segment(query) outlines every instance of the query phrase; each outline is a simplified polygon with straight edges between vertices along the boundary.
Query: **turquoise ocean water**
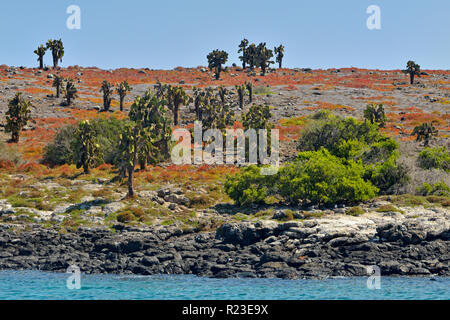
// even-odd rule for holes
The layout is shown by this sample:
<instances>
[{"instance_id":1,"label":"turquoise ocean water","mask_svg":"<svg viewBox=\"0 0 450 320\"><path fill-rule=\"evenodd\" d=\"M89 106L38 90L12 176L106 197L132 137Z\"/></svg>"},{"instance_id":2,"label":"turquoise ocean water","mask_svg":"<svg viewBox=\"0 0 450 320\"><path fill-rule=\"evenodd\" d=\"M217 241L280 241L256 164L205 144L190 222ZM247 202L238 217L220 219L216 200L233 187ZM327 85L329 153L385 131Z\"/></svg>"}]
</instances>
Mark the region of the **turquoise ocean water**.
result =
<instances>
[{"instance_id":1,"label":"turquoise ocean water","mask_svg":"<svg viewBox=\"0 0 450 320\"><path fill-rule=\"evenodd\" d=\"M41 300L80 300L93 299L106 300L115 299L152 300L156 299L171 300L205 300L214 299L227 300L231 299L242 300L292 300L369 299L450 299L450 278L406 278L382 277L380 290L371 290L367 288L367 278L351 278L320 280L243 279L218 279L200 278L193 276L131 276L109 275L81 275L81 290L71 290L67 288L67 280L70 274L63 274L32 271L0 271L0 300L24 299Z\"/></svg>"}]
</instances>

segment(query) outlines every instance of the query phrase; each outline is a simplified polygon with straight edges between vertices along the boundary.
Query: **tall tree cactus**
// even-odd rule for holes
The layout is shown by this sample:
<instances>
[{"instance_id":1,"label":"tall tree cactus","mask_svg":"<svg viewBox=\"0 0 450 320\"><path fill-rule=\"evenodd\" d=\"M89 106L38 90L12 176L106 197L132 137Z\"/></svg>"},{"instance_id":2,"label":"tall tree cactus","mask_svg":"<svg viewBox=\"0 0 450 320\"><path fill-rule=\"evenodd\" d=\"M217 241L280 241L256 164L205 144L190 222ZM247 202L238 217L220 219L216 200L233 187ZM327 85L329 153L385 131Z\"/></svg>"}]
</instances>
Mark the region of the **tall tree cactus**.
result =
<instances>
[{"instance_id":1,"label":"tall tree cactus","mask_svg":"<svg viewBox=\"0 0 450 320\"><path fill-rule=\"evenodd\" d=\"M207 58L208 62L208 66L210 70L215 70L215 74L216 80L219 80L222 69L222 65L226 63L228 60L228 53L224 51L221 51L217 49L208 54Z\"/></svg>"},{"instance_id":2,"label":"tall tree cactus","mask_svg":"<svg viewBox=\"0 0 450 320\"><path fill-rule=\"evenodd\" d=\"M61 89L63 86L64 82L64 78L58 75L55 75L53 81L52 86L56 88L56 97L59 98L60 96Z\"/></svg>"},{"instance_id":3,"label":"tall tree cactus","mask_svg":"<svg viewBox=\"0 0 450 320\"><path fill-rule=\"evenodd\" d=\"M119 152L120 159L119 168L121 172L128 172L128 191L127 198L131 198L135 197L133 180L134 178L134 171L139 159L139 150L151 150L153 141L150 127L144 128L141 121L135 122L127 123L123 131L120 135Z\"/></svg>"},{"instance_id":4,"label":"tall tree cactus","mask_svg":"<svg viewBox=\"0 0 450 320\"><path fill-rule=\"evenodd\" d=\"M125 80L119 84L117 86L116 90L119 96L120 106L120 111L123 111L124 104L124 100L127 94L132 91L132 89Z\"/></svg>"},{"instance_id":5,"label":"tall tree cactus","mask_svg":"<svg viewBox=\"0 0 450 320\"><path fill-rule=\"evenodd\" d=\"M47 45L47 49L50 49L52 53L53 63L54 68L58 68L58 63L61 62L64 55L64 48L63 43L61 39L57 40L48 40Z\"/></svg>"},{"instance_id":6,"label":"tall tree cactus","mask_svg":"<svg viewBox=\"0 0 450 320\"><path fill-rule=\"evenodd\" d=\"M238 94L239 104L240 109L243 110L244 106L244 98L246 91L246 86L244 85L236 85L235 87Z\"/></svg>"},{"instance_id":7,"label":"tall tree cactus","mask_svg":"<svg viewBox=\"0 0 450 320\"><path fill-rule=\"evenodd\" d=\"M43 69L44 67L44 61L43 59L47 49L44 45L40 45L34 52L38 57L37 61L39 62L39 69Z\"/></svg>"},{"instance_id":8,"label":"tall tree cactus","mask_svg":"<svg viewBox=\"0 0 450 320\"><path fill-rule=\"evenodd\" d=\"M413 61L408 61L407 64L406 70L404 70L404 72L409 74L410 76L410 84L413 85L414 83L414 79L416 75L417 75L419 78L421 74L420 65L417 64Z\"/></svg>"},{"instance_id":9,"label":"tall tree cactus","mask_svg":"<svg viewBox=\"0 0 450 320\"><path fill-rule=\"evenodd\" d=\"M192 101L191 98L185 91L182 86L169 86L167 90L167 94L166 95L168 102L169 107L173 114L173 121L176 127L179 123L179 114L180 108L182 105L186 105L190 103Z\"/></svg>"},{"instance_id":10,"label":"tall tree cactus","mask_svg":"<svg viewBox=\"0 0 450 320\"><path fill-rule=\"evenodd\" d=\"M80 122L76 131L75 136L74 146L75 154L75 160L77 168L82 168L85 174L90 174L90 168L94 167L102 161L103 156L100 151L100 147L96 136L96 132L92 124L87 120L85 120Z\"/></svg>"},{"instance_id":11,"label":"tall tree cactus","mask_svg":"<svg viewBox=\"0 0 450 320\"><path fill-rule=\"evenodd\" d=\"M273 62L273 61L269 60L273 57L273 51L269 49L267 49L266 44L267 43L260 43L257 48L257 64L261 69L263 77L266 73L267 67L268 69Z\"/></svg>"},{"instance_id":12,"label":"tall tree cactus","mask_svg":"<svg viewBox=\"0 0 450 320\"><path fill-rule=\"evenodd\" d=\"M282 67L282 62L284 57L284 53L285 47L282 45L278 46L280 47L275 47L274 50L274 52L276 56L276 61L279 65L280 70Z\"/></svg>"},{"instance_id":13,"label":"tall tree cactus","mask_svg":"<svg viewBox=\"0 0 450 320\"><path fill-rule=\"evenodd\" d=\"M31 102L26 100L22 98L22 93L16 93L15 97L9 101L8 107L8 111L6 113L6 122L5 131L12 134L11 141L13 143L18 143L19 141L20 133L23 128L31 118Z\"/></svg>"},{"instance_id":14,"label":"tall tree cactus","mask_svg":"<svg viewBox=\"0 0 450 320\"><path fill-rule=\"evenodd\" d=\"M250 82L245 82L245 85L247 89L249 96L249 103L253 103L253 84L250 80Z\"/></svg>"},{"instance_id":15,"label":"tall tree cactus","mask_svg":"<svg viewBox=\"0 0 450 320\"><path fill-rule=\"evenodd\" d=\"M250 70L253 70L257 64L257 48L255 44L253 43L249 45L246 50L246 56L247 60L246 60L249 65Z\"/></svg>"},{"instance_id":16,"label":"tall tree cactus","mask_svg":"<svg viewBox=\"0 0 450 320\"><path fill-rule=\"evenodd\" d=\"M77 91L72 79L66 79L66 85L64 91L67 106L70 106L77 96L78 98Z\"/></svg>"},{"instance_id":17,"label":"tall tree cactus","mask_svg":"<svg viewBox=\"0 0 450 320\"><path fill-rule=\"evenodd\" d=\"M247 46L249 45L249 41L248 40L244 38L241 42L239 46L240 49L239 49L238 53L242 53L242 55L238 57L242 62L243 69L245 69L248 61L247 50Z\"/></svg>"},{"instance_id":18,"label":"tall tree cactus","mask_svg":"<svg viewBox=\"0 0 450 320\"><path fill-rule=\"evenodd\" d=\"M105 80L104 80L102 84L102 86L100 90L103 94L103 110L108 112L111 106L112 99L112 95L114 90L114 88L112 84Z\"/></svg>"}]
</instances>

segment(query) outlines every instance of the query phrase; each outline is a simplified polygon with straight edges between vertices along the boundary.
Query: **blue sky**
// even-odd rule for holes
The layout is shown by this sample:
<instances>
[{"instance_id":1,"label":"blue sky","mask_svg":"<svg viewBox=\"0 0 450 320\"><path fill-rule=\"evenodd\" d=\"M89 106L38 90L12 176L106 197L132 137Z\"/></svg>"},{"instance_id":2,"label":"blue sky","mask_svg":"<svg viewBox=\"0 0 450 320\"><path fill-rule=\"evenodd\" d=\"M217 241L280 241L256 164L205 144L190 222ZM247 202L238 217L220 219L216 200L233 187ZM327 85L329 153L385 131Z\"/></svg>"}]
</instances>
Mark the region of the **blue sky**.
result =
<instances>
[{"instance_id":1,"label":"blue sky","mask_svg":"<svg viewBox=\"0 0 450 320\"><path fill-rule=\"evenodd\" d=\"M237 50L241 39L245 37L254 43L265 42L272 48L281 43L286 46L285 67L309 67L313 68L358 67L381 69L402 69L408 60L413 59L425 69L450 69L450 0L340 0L277 0L228 0L224 1L208 0L127 0L43 0L39 1L15 0L0 2L0 23L3 45L0 51L0 64L14 65L37 66L36 57L33 53L37 46L50 38L62 38L66 49L62 65L98 66L105 69L123 67L162 69L171 69L178 66L193 67L206 64L206 54L216 48L227 51L230 55L228 64L239 63ZM381 30L368 30L366 26L366 8L370 5L378 5L381 9ZM81 30L70 30L65 26L68 15L65 11L69 5L78 5L81 9ZM44 63L51 65L51 58L49 52Z\"/></svg>"}]
</instances>

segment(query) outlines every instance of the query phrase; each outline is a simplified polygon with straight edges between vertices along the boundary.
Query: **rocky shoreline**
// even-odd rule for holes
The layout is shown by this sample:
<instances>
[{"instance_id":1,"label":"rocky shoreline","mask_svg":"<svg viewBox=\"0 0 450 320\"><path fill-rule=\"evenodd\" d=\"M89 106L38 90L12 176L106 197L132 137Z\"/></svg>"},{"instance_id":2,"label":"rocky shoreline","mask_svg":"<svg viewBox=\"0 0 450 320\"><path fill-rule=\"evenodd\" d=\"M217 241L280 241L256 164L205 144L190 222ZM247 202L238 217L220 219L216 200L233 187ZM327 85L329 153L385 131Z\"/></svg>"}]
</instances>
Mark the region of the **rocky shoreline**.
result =
<instances>
[{"instance_id":1,"label":"rocky shoreline","mask_svg":"<svg viewBox=\"0 0 450 320\"><path fill-rule=\"evenodd\" d=\"M69 266L76 265L85 273L102 273L147 275L158 274L192 274L200 276L221 278L236 277L287 278L285 279L367 276L367 266L380 266L382 276L450 276L450 235L449 210L443 208L430 210L421 208L405 214L396 212L378 213L369 213L356 217L336 214L318 218L280 223L269 220L255 222L227 223L214 232L199 233L192 229L182 229L172 226L138 228L117 224L112 231L105 228L79 228L76 232L62 233L34 224L24 225L21 231L16 225L0 224L0 270L36 270L65 272Z\"/></svg>"}]
</instances>

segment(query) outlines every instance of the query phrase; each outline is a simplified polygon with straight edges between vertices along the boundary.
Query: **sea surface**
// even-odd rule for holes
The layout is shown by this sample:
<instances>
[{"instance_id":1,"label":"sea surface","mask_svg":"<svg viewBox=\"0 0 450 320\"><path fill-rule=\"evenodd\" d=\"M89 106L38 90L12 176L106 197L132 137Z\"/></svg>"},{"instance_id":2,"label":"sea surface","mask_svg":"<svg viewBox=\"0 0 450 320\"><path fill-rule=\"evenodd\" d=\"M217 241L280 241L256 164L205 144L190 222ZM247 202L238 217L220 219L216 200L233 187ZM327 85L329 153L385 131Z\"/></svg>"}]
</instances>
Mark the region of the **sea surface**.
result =
<instances>
[{"instance_id":1,"label":"sea surface","mask_svg":"<svg viewBox=\"0 0 450 320\"><path fill-rule=\"evenodd\" d=\"M298 300L368 299L372 300L379 299L450 299L450 278L433 278L381 277L380 284L380 289L368 289L367 278L350 278L319 280L246 279L217 279L201 278L193 276L165 276L91 275L81 274L79 282L81 289L68 289L67 279L74 275L61 273L51 273L35 271L0 271L0 300L95 300L120 300L124 299L139 300L152 300L156 299L169 300ZM76 287L77 281L69 281L69 287Z\"/></svg>"}]
</instances>

